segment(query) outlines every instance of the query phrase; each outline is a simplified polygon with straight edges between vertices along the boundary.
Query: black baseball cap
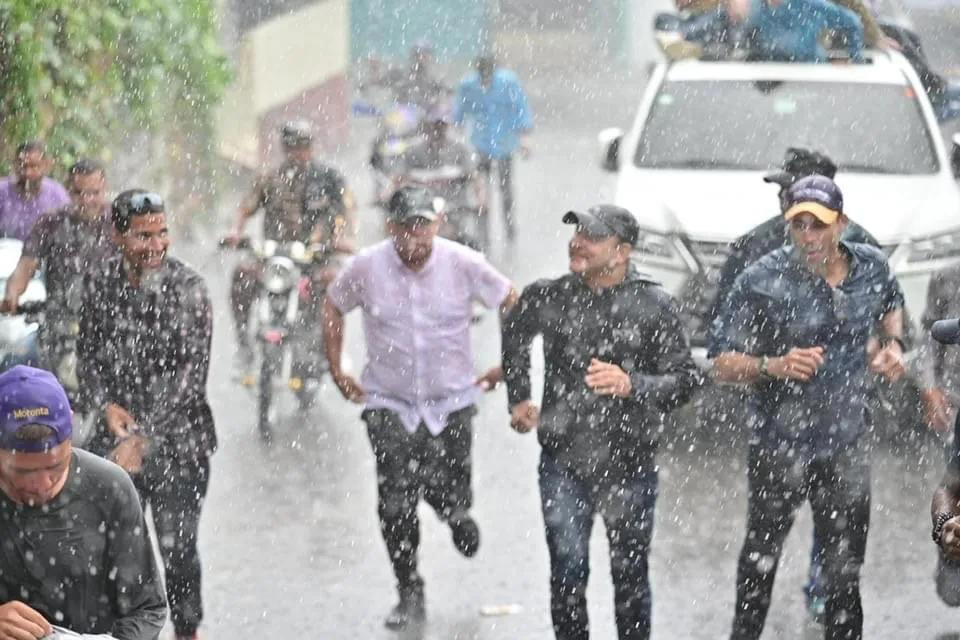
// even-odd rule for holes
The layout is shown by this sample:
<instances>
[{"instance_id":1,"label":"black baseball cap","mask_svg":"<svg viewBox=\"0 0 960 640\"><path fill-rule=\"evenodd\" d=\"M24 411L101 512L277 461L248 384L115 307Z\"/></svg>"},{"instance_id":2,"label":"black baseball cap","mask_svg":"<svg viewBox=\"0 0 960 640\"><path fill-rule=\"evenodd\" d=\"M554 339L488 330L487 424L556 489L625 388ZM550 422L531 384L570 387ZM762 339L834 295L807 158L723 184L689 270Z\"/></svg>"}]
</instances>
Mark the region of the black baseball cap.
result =
<instances>
[{"instance_id":1,"label":"black baseball cap","mask_svg":"<svg viewBox=\"0 0 960 640\"><path fill-rule=\"evenodd\" d=\"M393 222L401 224L408 224L418 219L426 220L432 222L438 219L443 209L444 201L425 188L408 186L397 190L390 199L387 206L388 218Z\"/></svg>"},{"instance_id":2,"label":"black baseball cap","mask_svg":"<svg viewBox=\"0 0 960 640\"><path fill-rule=\"evenodd\" d=\"M829 225L835 223L843 211L843 198L842 193L834 181L826 176L818 175L812 175L798 179L786 192L786 209L784 215L785 219L789 220L802 213L810 213L822 222Z\"/></svg>"},{"instance_id":3,"label":"black baseball cap","mask_svg":"<svg viewBox=\"0 0 960 640\"><path fill-rule=\"evenodd\" d=\"M561 220L566 224L575 224L581 226L586 234L593 237L603 238L615 235L623 242L634 246L639 235L639 226L634 216L625 208L609 204L601 204L589 208L586 212L568 211Z\"/></svg>"},{"instance_id":4,"label":"black baseball cap","mask_svg":"<svg viewBox=\"0 0 960 640\"><path fill-rule=\"evenodd\" d=\"M822 153L802 148L791 147L786 150L782 170L764 176L763 181L777 184L782 188L786 189L799 179L811 175L820 175L832 179L836 176L837 166L829 157Z\"/></svg>"}]
</instances>

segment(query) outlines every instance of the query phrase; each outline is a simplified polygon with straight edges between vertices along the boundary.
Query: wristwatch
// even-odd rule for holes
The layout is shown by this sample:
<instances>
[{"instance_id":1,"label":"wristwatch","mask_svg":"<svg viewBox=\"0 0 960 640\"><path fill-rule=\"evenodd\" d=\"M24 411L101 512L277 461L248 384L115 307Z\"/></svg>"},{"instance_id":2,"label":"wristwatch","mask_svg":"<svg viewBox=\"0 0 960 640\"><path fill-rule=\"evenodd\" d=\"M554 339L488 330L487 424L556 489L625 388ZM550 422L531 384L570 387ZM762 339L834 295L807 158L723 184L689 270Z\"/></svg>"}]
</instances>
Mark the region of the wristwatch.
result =
<instances>
[{"instance_id":1,"label":"wristwatch","mask_svg":"<svg viewBox=\"0 0 960 640\"><path fill-rule=\"evenodd\" d=\"M940 545L942 536L943 528L946 522L957 516L951 513L941 513L937 515L932 532L932 538L935 544Z\"/></svg>"},{"instance_id":2,"label":"wristwatch","mask_svg":"<svg viewBox=\"0 0 960 640\"><path fill-rule=\"evenodd\" d=\"M772 374L770 374L769 369L769 358L766 356L761 356L759 362L758 369L761 376L765 378L773 378Z\"/></svg>"}]
</instances>

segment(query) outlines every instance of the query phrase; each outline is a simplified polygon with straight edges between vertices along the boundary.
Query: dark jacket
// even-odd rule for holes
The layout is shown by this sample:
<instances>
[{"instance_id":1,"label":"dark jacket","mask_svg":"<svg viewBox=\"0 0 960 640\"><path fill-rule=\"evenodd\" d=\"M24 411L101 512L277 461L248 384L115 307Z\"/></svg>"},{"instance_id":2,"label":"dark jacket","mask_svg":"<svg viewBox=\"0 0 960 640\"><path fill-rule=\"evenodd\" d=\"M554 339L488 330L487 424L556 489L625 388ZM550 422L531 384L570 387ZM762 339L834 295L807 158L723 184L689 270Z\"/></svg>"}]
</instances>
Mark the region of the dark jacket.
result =
<instances>
[{"instance_id":1,"label":"dark jacket","mask_svg":"<svg viewBox=\"0 0 960 640\"><path fill-rule=\"evenodd\" d=\"M212 335L212 310L206 286L200 275L175 258L168 258L165 266L136 288L129 283L122 260L117 258L107 262L102 272L92 273L85 281L78 344L78 375L93 407L100 407L113 402L128 410L151 440L156 455L190 460L208 457L216 448L215 428L206 393ZM112 440L104 428L90 448L100 453L112 448Z\"/></svg>"},{"instance_id":2,"label":"dark jacket","mask_svg":"<svg viewBox=\"0 0 960 640\"><path fill-rule=\"evenodd\" d=\"M567 275L554 280L542 280L526 287L516 307L504 322L502 343L504 367L510 406L531 398L529 345L536 335L543 335L546 367L541 422L537 433L544 452L572 471L587 477L616 478L651 461L662 426L663 415L688 399L699 380L674 302L660 287L631 270L625 282L597 292L590 290L577 275ZM630 398L599 396L589 389L584 380L592 358L616 364L630 375L633 389Z\"/></svg>"},{"instance_id":3,"label":"dark jacket","mask_svg":"<svg viewBox=\"0 0 960 640\"><path fill-rule=\"evenodd\" d=\"M108 634L119 640L153 640L158 637L166 619L167 609L159 575L137 492L127 474L119 467L82 450L74 449L65 486L51 502L35 507L14 503L0 490L0 602L21 600L39 612L52 623L79 633Z\"/></svg>"}]
</instances>

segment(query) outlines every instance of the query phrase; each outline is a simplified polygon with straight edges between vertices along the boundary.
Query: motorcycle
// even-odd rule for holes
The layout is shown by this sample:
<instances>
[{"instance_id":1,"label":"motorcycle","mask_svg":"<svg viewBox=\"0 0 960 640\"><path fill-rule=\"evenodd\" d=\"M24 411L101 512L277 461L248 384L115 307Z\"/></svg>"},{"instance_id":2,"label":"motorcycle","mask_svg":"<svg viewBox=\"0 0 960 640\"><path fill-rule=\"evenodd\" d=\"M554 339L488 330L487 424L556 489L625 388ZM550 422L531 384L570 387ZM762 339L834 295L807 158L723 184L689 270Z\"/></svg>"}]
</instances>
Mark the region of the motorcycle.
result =
<instances>
[{"instance_id":1,"label":"motorcycle","mask_svg":"<svg viewBox=\"0 0 960 640\"><path fill-rule=\"evenodd\" d=\"M280 399L279 392L285 388L292 392L301 411L306 411L313 406L320 383L329 368L325 357L322 330L322 302L326 287L337 270L341 254L322 245L306 245L300 242L281 243L267 239L258 250L253 250L248 240L243 240L237 248L250 250L259 263L258 294L252 312L251 330L255 339L257 363L253 370L258 373L244 380L244 385L255 387L257 398L257 428L263 442L271 442Z\"/></svg>"},{"instance_id":2,"label":"motorcycle","mask_svg":"<svg viewBox=\"0 0 960 640\"><path fill-rule=\"evenodd\" d=\"M94 433L99 414L89 409L84 400L77 371L77 343L79 335L79 325L76 319L66 317L53 319L46 314L47 300L35 300L19 303L17 311L26 325L33 327L40 345L38 356L42 366L48 367L64 387L73 412L73 432L72 441L75 446L82 447L88 442Z\"/></svg>"}]
</instances>

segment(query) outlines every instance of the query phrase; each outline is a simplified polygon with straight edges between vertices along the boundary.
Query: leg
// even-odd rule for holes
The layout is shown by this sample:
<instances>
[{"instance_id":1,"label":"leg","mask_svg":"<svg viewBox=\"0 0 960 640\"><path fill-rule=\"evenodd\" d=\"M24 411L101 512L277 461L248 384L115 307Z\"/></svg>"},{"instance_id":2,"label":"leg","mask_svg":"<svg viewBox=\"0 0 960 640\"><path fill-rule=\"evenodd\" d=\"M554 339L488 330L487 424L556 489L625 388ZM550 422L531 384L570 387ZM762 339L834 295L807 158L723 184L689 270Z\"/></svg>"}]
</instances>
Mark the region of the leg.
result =
<instances>
[{"instance_id":1,"label":"leg","mask_svg":"<svg viewBox=\"0 0 960 640\"><path fill-rule=\"evenodd\" d=\"M542 505L551 569L551 612L554 632L557 640L589 640L589 627L585 592L589 575L589 540L593 522L594 498L588 487L571 475L546 454L541 454L539 477Z\"/></svg>"},{"instance_id":2,"label":"leg","mask_svg":"<svg viewBox=\"0 0 960 640\"><path fill-rule=\"evenodd\" d=\"M942 551L938 551L938 560L936 578L936 586L937 592L940 598L947 606L954 607L960 607L960 562L954 561L946 558Z\"/></svg>"},{"instance_id":3,"label":"leg","mask_svg":"<svg viewBox=\"0 0 960 640\"><path fill-rule=\"evenodd\" d=\"M611 568L615 594L615 614L620 640L645 640L650 637L652 600L648 571L648 556L653 533L654 509L657 493L657 475L652 455L649 464L645 464L635 475L623 484L614 488L604 499L603 513L610 550Z\"/></svg>"},{"instance_id":4,"label":"leg","mask_svg":"<svg viewBox=\"0 0 960 640\"><path fill-rule=\"evenodd\" d=\"M363 415L376 462L378 490L378 512L381 530L397 582L401 600L406 596L422 596L423 583L417 571L417 553L419 545L419 522L416 509L420 493L417 477L413 470L417 466L414 454L414 437L407 433L394 413L388 410L366 410Z\"/></svg>"},{"instance_id":5,"label":"leg","mask_svg":"<svg viewBox=\"0 0 960 640\"><path fill-rule=\"evenodd\" d=\"M810 557L810 564L808 572L808 581L804 588L804 592L809 613L817 621L822 620L825 588L823 584L822 567L822 544L816 532L813 533Z\"/></svg>"},{"instance_id":6,"label":"leg","mask_svg":"<svg viewBox=\"0 0 960 640\"><path fill-rule=\"evenodd\" d=\"M865 556L870 510L870 479L868 454L863 445L850 445L848 449L813 464L810 497L813 510L815 530L823 545L823 573L826 596L825 611L825 639L830 640L859 640L862 636L863 615L859 585L860 572Z\"/></svg>"},{"instance_id":7,"label":"leg","mask_svg":"<svg viewBox=\"0 0 960 640\"><path fill-rule=\"evenodd\" d=\"M200 514L209 481L209 459L197 461L160 461L151 476L153 488L149 495L152 517L165 570L165 581L171 619L177 637L190 637L195 634L203 618L201 591L201 564L197 546Z\"/></svg>"},{"instance_id":8,"label":"leg","mask_svg":"<svg viewBox=\"0 0 960 640\"><path fill-rule=\"evenodd\" d=\"M480 176L483 194L481 204L478 211L478 220L480 240L483 249L489 248L490 240L490 213L492 209L492 205L493 195L491 186L493 158L482 154L478 154L477 170Z\"/></svg>"},{"instance_id":9,"label":"leg","mask_svg":"<svg viewBox=\"0 0 960 640\"><path fill-rule=\"evenodd\" d=\"M472 405L449 415L447 425L442 433L428 440L426 459L423 468L425 475L423 479L425 500L434 508L440 518L450 525L455 546L464 556L471 557L478 551L480 539L479 528L469 514L472 503L471 477L472 473L471 451L472 441L472 418L477 411Z\"/></svg>"},{"instance_id":10,"label":"leg","mask_svg":"<svg viewBox=\"0 0 960 640\"><path fill-rule=\"evenodd\" d=\"M506 233L508 240L512 241L515 237L514 201L513 194L513 178L512 180L513 166L512 158L510 154L497 159L498 169L498 175L502 200L502 208Z\"/></svg>"},{"instance_id":11,"label":"leg","mask_svg":"<svg viewBox=\"0 0 960 640\"><path fill-rule=\"evenodd\" d=\"M231 279L230 298L231 306L238 343L243 348L249 348L249 319L252 307L256 299L259 268L257 264L246 261L238 265L233 272Z\"/></svg>"},{"instance_id":12,"label":"leg","mask_svg":"<svg viewBox=\"0 0 960 640\"><path fill-rule=\"evenodd\" d=\"M731 640L755 640L760 637L770 603L777 569L784 541L794 521L796 510L805 498L805 466L792 450L776 446L767 447L755 444L751 446L748 462L748 478L749 490L746 538L739 557L737 579L737 598Z\"/></svg>"}]
</instances>

